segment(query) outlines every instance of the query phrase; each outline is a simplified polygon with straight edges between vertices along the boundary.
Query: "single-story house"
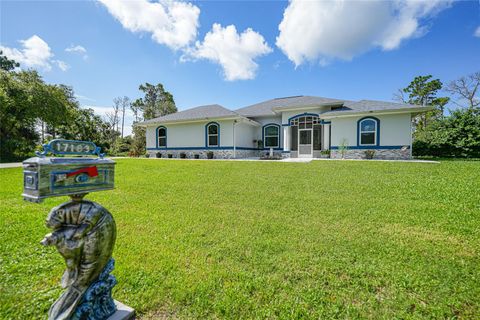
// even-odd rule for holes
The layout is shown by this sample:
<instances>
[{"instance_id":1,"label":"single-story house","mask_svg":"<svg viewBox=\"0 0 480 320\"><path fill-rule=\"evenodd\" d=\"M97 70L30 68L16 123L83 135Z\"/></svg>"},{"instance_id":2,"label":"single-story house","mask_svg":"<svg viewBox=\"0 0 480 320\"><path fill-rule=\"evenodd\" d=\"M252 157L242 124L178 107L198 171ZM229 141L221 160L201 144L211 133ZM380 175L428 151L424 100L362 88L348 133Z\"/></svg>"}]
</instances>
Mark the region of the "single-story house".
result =
<instances>
[{"instance_id":1,"label":"single-story house","mask_svg":"<svg viewBox=\"0 0 480 320\"><path fill-rule=\"evenodd\" d=\"M193 158L197 154L202 158L206 158L209 151L213 152L215 158L236 158L257 157L272 152L283 157L303 157L314 158L329 155L333 158L364 158L369 154L378 159L411 159L412 137L412 117L416 114L430 110L430 107L369 100L351 101L311 96L293 96L273 99L238 109L233 111L216 104L197 107L145 121L137 124L146 128L146 143L147 151L153 158L158 152L163 157L179 157L182 152L188 158Z\"/></svg>"}]
</instances>

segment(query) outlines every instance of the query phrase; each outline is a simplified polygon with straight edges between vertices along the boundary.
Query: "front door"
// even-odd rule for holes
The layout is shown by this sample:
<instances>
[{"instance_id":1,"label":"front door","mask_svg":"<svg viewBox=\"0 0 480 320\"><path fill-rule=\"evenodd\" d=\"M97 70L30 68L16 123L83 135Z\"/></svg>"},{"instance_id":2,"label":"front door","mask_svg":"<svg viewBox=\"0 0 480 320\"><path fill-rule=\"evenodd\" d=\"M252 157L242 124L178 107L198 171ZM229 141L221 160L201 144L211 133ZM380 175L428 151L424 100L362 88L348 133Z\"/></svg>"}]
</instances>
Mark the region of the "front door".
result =
<instances>
[{"instance_id":1,"label":"front door","mask_svg":"<svg viewBox=\"0 0 480 320\"><path fill-rule=\"evenodd\" d=\"M313 155L313 147L312 140L313 134L312 129L299 129L298 132L298 157L312 157Z\"/></svg>"}]
</instances>

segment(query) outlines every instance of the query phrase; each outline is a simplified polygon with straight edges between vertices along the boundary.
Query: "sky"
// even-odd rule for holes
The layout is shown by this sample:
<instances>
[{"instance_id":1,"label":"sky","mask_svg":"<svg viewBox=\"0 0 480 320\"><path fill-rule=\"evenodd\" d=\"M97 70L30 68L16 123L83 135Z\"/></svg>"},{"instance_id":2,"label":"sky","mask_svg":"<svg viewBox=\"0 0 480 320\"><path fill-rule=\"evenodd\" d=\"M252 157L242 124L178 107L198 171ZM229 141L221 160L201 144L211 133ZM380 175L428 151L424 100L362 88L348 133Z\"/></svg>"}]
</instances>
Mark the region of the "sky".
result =
<instances>
[{"instance_id":1,"label":"sky","mask_svg":"<svg viewBox=\"0 0 480 320\"><path fill-rule=\"evenodd\" d=\"M391 101L399 88L406 87L415 76L431 74L445 83L480 70L480 1L401 0L383 1L190 1L104 0L94 1L22 1L0 0L0 51L21 63L22 68L37 69L48 83L60 83L72 86L82 107L92 107L100 116L110 111L114 97L127 96L133 100L142 96L138 88L141 83L161 83L174 97L178 109L183 110L197 106L217 103L232 110L272 98L299 95L310 95L349 100L369 99ZM126 133L131 133L132 114L128 114Z\"/></svg>"}]
</instances>

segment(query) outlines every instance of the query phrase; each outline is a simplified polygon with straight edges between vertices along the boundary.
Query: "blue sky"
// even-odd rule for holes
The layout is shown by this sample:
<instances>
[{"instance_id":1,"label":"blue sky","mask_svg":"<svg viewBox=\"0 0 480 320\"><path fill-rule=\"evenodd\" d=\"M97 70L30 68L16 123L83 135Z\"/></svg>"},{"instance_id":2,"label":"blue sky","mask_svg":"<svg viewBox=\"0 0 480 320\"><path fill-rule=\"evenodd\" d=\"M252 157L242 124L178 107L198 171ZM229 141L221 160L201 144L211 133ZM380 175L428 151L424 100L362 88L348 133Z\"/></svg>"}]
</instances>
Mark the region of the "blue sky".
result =
<instances>
[{"instance_id":1,"label":"blue sky","mask_svg":"<svg viewBox=\"0 0 480 320\"><path fill-rule=\"evenodd\" d=\"M138 87L142 82L161 83L174 95L177 107L181 110L200 105L217 103L233 109L276 97L296 95L312 95L353 100L364 99L390 100L398 88L404 87L417 75L431 74L441 79L444 83L480 69L480 6L478 1L462 2L397 0L390 2L297 2L263 1L224 2L218 1L177 3L172 1L158 3L109 1L1 1L0 44L4 52L20 61L24 66L38 69L47 82L72 85L82 106L93 106L97 112L104 113L112 103L113 98L125 95L133 99L141 96Z\"/></svg>"}]
</instances>

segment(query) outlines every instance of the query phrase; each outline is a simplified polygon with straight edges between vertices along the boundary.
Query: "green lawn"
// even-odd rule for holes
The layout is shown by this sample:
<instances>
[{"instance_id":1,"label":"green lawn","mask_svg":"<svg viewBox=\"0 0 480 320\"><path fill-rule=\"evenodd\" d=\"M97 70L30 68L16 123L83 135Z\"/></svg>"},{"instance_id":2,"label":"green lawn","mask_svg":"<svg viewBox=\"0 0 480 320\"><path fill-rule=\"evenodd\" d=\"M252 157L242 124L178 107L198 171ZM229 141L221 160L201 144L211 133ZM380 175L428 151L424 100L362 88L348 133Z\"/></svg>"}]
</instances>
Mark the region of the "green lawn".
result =
<instances>
[{"instance_id":1,"label":"green lawn","mask_svg":"<svg viewBox=\"0 0 480 320\"><path fill-rule=\"evenodd\" d=\"M117 221L118 237L115 251L117 284L114 294L115 298L135 308L142 318L303 318L455 318L480 319L480 161L447 161L440 164L387 162L319 161L308 163L242 162L137 159L117 160L116 190L92 194L87 197L102 204L112 212ZM0 170L0 319L31 319L45 317L49 306L61 293L59 281L64 268L63 261L53 247L44 248L38 243L49 230L43 224L50 208L67 198L49 199L40 205L24 202L21 197L21 168Z\"/></svg>"}]
</instances>

